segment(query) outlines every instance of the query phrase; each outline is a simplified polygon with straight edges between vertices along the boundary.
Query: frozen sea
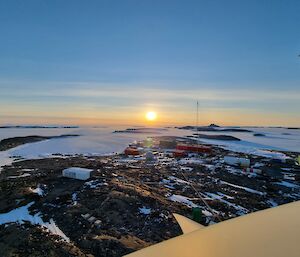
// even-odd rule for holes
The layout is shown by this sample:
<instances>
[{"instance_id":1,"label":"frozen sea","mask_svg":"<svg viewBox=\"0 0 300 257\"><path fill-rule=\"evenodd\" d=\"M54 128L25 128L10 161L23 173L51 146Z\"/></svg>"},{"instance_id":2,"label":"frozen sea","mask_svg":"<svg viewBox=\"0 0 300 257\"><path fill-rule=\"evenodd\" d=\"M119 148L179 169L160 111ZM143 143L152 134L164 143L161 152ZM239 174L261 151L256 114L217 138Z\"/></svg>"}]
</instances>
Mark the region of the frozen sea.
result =
<instances>
[{"instance_id":1,"label":"frozen sea","mask_svg":"<svg viewBox=\"0 0 300 257\"><path fill-rule=\"evenodd\" d=\"M125 129L125 127L82 127L80 128L10 128L0 129L0 140L12 137L33 135L50 136L66 134L79 134L79 137L59 138L33 143L23 145L6 151L0 152L0 166L6 165L12 162L12 156L19 156L26 159L32 159L48 157L57 154L68 154L101 155L122 152L128 144L136 140L140 140L149 136L160 135L185 136L192 135L193 131L172 128L156 129L151 129L146 133L112 133L117 129ZM290 151L300 152L300 130L292 130L284 128L246 128L254 132L200 132L204 134L222 134L231 135L240 138L242 141L224 141L201 139L205 143L220 145L225 148L239 152L243 152L265 156L275 156L267 150ZM254 136L254 133L261 133L266 135L262 137Z\"/></svg>"}]
</instances>

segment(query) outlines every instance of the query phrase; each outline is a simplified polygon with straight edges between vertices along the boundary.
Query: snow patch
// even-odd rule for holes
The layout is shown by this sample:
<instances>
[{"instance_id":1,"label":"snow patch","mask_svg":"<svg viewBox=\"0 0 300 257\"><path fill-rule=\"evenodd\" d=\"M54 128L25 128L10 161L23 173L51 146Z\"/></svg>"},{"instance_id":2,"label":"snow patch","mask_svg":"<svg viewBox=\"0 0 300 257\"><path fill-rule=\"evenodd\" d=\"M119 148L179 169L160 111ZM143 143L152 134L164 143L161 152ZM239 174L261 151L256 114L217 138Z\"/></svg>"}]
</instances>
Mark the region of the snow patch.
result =
<instances>
[{"instance_id":1,"label":"snow patch","mask_svg":"<svg viewBox=\"0 0 300 257\"><path fill-rule=\"evenodd\" d=\"M27 221L34 225L39 225L47 229L53 234L59 235L61 238L68 242L70 242L70 240L59 228L55 223L53 219L52 220L51 218L49 222L44 222L40 216L40 212L36 213L37 214L31 215L29 212L29 208L35 203L33 202L30 203L26 205L15 209L7 213L0 214L0 224L15 223L23 224L25 220L26 221Z\"/></svg>"},{"instance_id":2,"label":"snow patch","mask_svg":"<svg viewBox=\"0 0 300 257\"><path fill-rule=\"evenodd\" d=\"M101 186L105 186L109 185L105 182L102 182L98 180L92 180L87 182L86 182L83 184L87 187L92 188L90 189L95 189Z\"/></svg>"},{"instance_id":3,"label":"snow patch","mask_svg":"<svg viewBox=\"0 0 300 257\"><path fill-rule=\"evenodd\" d=\"M144 206L141 208L139 208L139 211L141 214L148 215L151 213L151 208L147 208Z\"/></svg>"},{"instance_id":4,"label":"snow patch","mask_svg":"<svg viewBox=\"0 0 300 257\"><path fill-rule=\"evenodd\" d=\"M268 201L267 199L267 203L272 207L274 207L278 206L278 202L277 204L273 199L269 199Z\"/></svg>"},{"instance_id":5,"label":"snow patch","mask_svg":"<svg viewBox=\"0 0 300 257\"><path fill-rule=\"evenodd\" d=\"M296 184L285 181L280 181L282 182L275 182L275 184L291 188L299 188L300 186Z\"/></svg>"},{"instance_id":6,"label":"snow patch","mask_svg":"<svg viewBox=\"0 0 300 257\"><path fill-rule=\"evenodd\" d=\"M6 178L10 179L13 179L27 177L32 175L28 173L24 173L24 174L16 176L9 176Z\"/></svg>"},{"instance_id":7,"label":"snow patch","mask_svg":"<svg viewBox=\"0 0 300 257\"><path fill-rule=\"evenodd\" d=\"M190 184L190 182L180 179L174 176L169 176L169 179L175 182L175 183L184 184Z\"/></svg>"},{"instance_id":8,"label":"snow patch","mask_svg":"<svg viewBox=\"0 0 300 257\"><path fill-rule=\"evenodd\" d=\"M252 193L260 195L265 195L265 193L255 190L250 188L237 185L226 182L225 181L221 181L221 184L225 184L230 186L233 187L241 189L246 191Z\"/></svg>"},{"instance_id":9,"label":"snow patch","mask_svg":"<svg viewBox=\"0 0 300 257\"><path fill-rule=\"evenodd\" d=\"M228 206L232 207L237 210L240 215L247 214L249 211L245 208L239 205L235 204L232 203L222 198L225 196L221 196L213 193L204 193L212 199L217 200L228 205Z\"/></svg>"},{"instance_id":10,"label":"snow patch","mask_svg":"<svg viewBox=\"0 0 300 257\"><path fill-rule=\"evenodd\" d=\"M171 195L168 199L174 202L178 202L183 204L191 208L198 207L198 205L194 204L191 200L190 198L180 195Z\"/></svg>"},{"instance_id":11,"label":"snow patch","mask_svg":"<svg viewBox=\"0 0 300 257\"><path fill-rule=\"evenodd\" d=\"M191 164L203 164L204 161L198 158L184 158L180 160L179 159L178 164L184 165Z\"/></svg>"},{"instance_id":12,"label":"snow patch","mask_svg":"<svg viewBox=\"0 0 300 257\"><path fill-rule=\"evenodd\" d=\"M34 193L38 194L39 196L43 197L45 194L44 190L39 186L38 187L34 189L30 188L30 190Z\"/></svg>"},{"instance_id":13,"label":"snow patch","mask_svg":"<svg viewBox=\"0 0 300 257\"><path fill-rule=\"evenodd\" d=\"M78 201L78 196L76 192L75 191L72 195L72 197L73 205L77 205Z\"/></svg>"}]
</instances>

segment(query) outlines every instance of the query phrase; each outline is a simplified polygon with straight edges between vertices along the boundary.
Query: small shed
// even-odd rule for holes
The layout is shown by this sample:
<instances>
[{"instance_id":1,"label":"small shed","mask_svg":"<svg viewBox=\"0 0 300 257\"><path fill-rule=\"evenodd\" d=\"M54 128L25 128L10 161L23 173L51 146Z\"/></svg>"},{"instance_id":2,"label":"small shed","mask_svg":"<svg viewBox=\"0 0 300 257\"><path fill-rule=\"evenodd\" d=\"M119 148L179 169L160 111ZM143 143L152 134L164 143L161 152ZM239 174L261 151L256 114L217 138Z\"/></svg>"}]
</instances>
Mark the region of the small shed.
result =
<instances>
[{"instance_id":1,"label":"small shed","mask_svg":"<svg viewBox=\"0 0 300 257\"><path fill-rule=\"evenodd\" d=\"M244 167L246 168L250 166L250 160L246 158L242 158L231 156L225 156L224 159L225 163L231 165Z\"/></svg>"},{"instance_id":2,"label":"small shed","mask_svg":"<svg viewBox=\"0 0 300 257\"><path fill-rule=\"evenodd\" d=\"M66 177L81 180L86 180L90 178L91 176L91 172L94 170L90 169L83 168L77 167L69 167L71 168L64 169L62 172L63 177Z\"/></svg>"}]
</instances>

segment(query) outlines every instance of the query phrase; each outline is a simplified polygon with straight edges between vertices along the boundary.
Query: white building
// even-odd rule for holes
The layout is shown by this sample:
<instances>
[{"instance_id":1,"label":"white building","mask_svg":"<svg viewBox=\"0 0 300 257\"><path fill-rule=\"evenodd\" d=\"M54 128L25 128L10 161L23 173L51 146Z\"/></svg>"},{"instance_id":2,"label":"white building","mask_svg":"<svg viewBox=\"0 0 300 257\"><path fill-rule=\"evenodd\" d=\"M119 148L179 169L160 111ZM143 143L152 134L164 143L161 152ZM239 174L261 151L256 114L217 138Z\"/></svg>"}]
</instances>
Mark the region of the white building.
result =
<instances>
[{"instance_id":1,"label":"white building","mask_svg":"<svg viewBox=\"0 0 300 257\"><path fill-rule=\"evenodd\" d=\"M246 168L250 166L250 160L246 158L242 158L231 156L225 156L224 158L224 162L227 164L232 165L244 167Z\"/></svg>"},{"instance_id":2,"label":"white building","mask_svg":"<svg viewBox=\"0 0 300 257\"><path fill-rule=\"evenodd\" d=\"M91 176L92 169L81 168L77 167L71 167L66 169L65 168L62 172L62 175L65 177L77 179L82 180L86 180L90 178Z\"/></svg>"}]
</instances>

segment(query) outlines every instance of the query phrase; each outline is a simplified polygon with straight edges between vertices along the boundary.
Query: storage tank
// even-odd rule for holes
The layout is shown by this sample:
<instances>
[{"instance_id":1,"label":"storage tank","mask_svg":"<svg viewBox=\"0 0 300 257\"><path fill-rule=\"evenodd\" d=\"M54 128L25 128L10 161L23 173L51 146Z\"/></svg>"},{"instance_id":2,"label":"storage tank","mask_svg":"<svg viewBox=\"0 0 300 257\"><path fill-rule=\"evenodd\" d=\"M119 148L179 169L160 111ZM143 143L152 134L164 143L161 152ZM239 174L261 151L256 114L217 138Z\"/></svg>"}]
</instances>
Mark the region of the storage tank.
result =
<instances>
[{"instance_id":1,"label":"storage tank","mask_svg":"<svg viewBox=\"0 0 300 257\"><path fill-rule=\"evenodd\" d=\"M148 161L154 161L155 159L154 154L150 151L148 151L145 156L147 162Z\"/></svg>"}]
</instances>

